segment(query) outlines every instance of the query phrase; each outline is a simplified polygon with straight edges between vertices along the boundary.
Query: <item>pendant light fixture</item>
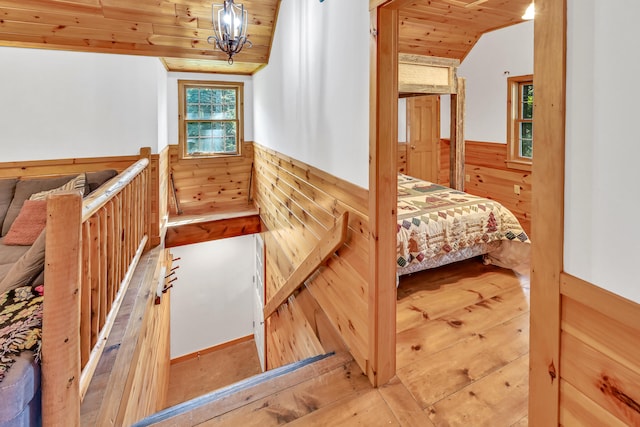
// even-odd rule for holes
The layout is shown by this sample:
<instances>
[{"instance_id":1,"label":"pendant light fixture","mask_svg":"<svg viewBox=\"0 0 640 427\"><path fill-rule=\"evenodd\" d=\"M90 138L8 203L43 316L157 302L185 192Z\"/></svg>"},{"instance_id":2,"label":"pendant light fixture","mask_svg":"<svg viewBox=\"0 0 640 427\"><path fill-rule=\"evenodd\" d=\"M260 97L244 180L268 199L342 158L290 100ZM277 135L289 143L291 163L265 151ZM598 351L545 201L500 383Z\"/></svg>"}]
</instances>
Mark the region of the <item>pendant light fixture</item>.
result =
<instances>
[{"instance_id":1,"label":"pendant light fixture","mask_svg":"<svg viewBox=\"0 0 640 427\"><path fill-rule=\"evenodd\" d=\"M207 38L208 43L214 44L222 51L228 55L228 64L234 64L233 56L241 51L246 43L251 47L252 43L247 38L247 12L242 4L235 4L233 0L223 0L223 4L212 4L212 18L214 30L214 35Z\"/></svg>"}]
</instances>

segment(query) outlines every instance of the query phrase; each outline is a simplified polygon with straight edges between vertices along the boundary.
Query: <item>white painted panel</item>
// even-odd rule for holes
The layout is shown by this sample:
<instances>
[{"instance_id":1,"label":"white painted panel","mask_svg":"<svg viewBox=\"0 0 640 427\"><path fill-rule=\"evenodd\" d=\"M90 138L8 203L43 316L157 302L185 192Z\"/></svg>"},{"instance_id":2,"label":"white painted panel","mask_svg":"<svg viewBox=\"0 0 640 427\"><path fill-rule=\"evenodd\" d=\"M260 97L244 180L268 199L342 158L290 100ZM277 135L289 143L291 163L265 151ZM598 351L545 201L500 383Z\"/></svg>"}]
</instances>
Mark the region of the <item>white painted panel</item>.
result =
<instances>
[{"instance_id":1,"label":"white painted panel","mask_svg":"<svg viewBox=\"0 0 640 427\"><path fill-rule=\"evenodd\" d=\"M172 289L171 300L171 359L253 334L253 322L254 292L252 278L255 266L255 245L253 236L238 237L171 248L173 255L182 259L176 262L181 267L176 271L178 280Z\"/></svg>"},{"instance_id":2,"label":"white painted panel","mask_svg":"<svg viewBox=\"0 0 640 427\"><path fill-rule=\"evenodd\" d=\"M168 143L173 145L178 144L178 80L216 81L225 82L244 82L244 141L254 141L254 135L253 80L251 76L230 75L222 74L169 72L167 80L168 126Z\"/></svg>"},{"instance_id":3,"label":"white painted panel","mask_svg":"<svg viewBox=\"0 0 640 427\"><path fill-rule=\"evenodd\" d=\"M280 6L269 65L254 75L255 107L255 141L282 153L312 165L336 176L366 188L368 184L369 74L369 17L368 2L362 0L354 1L283 0Z\"/></svg>"},{"instance_id":4,"label":"white painted panel","mask_svg":"<svg viewBox=\"0 0 640 427\"><path fill-rule=\"evenodd\" d=\"M0 121L2 152L1 161L12 161L126 155L138 154L140 147L149 146L155 154L160 140L158 121L158 79L162 77L158 58L0 47Z\"/></svg>"},{"instance_id":5,"label":"white painted panel","mask_svg":"<svg viewBox=\"0 0 640 427\"><path fill-rule=\"evenodd\" d=\"M466 140L506 143L507 91L507 78L511 76L533 74L533 22L529 21L484 34L464 60L458 69L458 76L466 78L466 99L465 136ZM449 99L442 95L441 112L441 138L449 138L450 132Z\"/></svg>"},{"instance_id":6,"label":"white painted panel","mask_svg":"<svg viewBox=\"0 0 640 427\"><path fill-rule=\"evenodd\" d=\"M400 98L398 102L398 142L407 142L407 125L406 102L406 98Z\"/></svg>"},{"instance_id":7,"label":"white painted panel","mask_svg":"<svg viewBox=\"0 0 640 427\"><path fill-rule=\"evenodd\" d=\"M640 258L640 229L636 218L640 208L640 199L635 185L640 146L636 127L638 111L637 101L640 97L640 87L634 83L640 73L640 58L636 53L640 47L637 37L637 17L640 13L640 3L634 0L616 0L614 8L611 1L599 0L568 0L567 93L565 219L565 250L564 265L567 272L633 301L640 302L640 283L637 272L637 265Z\"/></svg>"}]
</instances>

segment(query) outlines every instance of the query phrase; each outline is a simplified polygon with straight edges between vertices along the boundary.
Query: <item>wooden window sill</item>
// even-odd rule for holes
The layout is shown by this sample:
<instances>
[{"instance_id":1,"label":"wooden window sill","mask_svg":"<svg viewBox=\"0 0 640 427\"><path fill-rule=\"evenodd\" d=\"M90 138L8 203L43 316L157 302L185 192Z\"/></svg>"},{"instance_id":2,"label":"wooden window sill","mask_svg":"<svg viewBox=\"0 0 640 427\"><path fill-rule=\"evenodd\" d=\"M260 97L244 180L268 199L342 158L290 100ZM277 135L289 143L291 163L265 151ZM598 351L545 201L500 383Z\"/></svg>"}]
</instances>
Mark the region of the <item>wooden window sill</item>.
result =
<instances>
[{"instance_id":1,"label":"wooden window sill","mask_svg":"<svg viewBox=\"0 0 640 427\"><path fill-rule=\"evenodd\" d=\"M530 162L519 161L513 160L506 160L505 162L507 167L511 169L514 169L528 171L532 171L532 163Z\"/></svg>"}]
</instances>

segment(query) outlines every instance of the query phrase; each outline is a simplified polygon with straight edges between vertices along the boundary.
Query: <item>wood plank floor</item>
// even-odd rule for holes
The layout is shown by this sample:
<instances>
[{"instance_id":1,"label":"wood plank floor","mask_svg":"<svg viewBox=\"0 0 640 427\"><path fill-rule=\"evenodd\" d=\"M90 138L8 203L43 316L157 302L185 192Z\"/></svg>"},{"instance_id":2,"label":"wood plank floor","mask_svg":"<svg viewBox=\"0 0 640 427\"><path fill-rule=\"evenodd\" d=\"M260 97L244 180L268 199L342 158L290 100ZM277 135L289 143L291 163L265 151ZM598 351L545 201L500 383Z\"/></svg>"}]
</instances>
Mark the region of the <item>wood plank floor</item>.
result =
<instances>
[{"instance_id":1,"label":"wood plank floor","mask_svg":"<svg viewBox=\"0 0 640 427\"><path fill-rule=\"evenodd\" d=\"M257 374L261 372L255 341L253 339L236 344L213 351L194 358L179 362L171 365L170 369L169 388L166 407L172 406L229 385Z\"/></svg>"},{"instance_id":2,"label":"wood plank floor","mask_svg":"<svg viewBox=\"0 0 640 427\"><path fill-rule=\"evenodd\" d=\"M395 426L527 426L529 291L529 266L524 264L517 272L486 265L475 259L401 278L398 291L397 338L397 375L389 384L374 390L355 363L348 363L323 374L209 420L204 425L247 425L266 426L288 424L310 426L340 425Z\"/></svg>"}]
</instances>

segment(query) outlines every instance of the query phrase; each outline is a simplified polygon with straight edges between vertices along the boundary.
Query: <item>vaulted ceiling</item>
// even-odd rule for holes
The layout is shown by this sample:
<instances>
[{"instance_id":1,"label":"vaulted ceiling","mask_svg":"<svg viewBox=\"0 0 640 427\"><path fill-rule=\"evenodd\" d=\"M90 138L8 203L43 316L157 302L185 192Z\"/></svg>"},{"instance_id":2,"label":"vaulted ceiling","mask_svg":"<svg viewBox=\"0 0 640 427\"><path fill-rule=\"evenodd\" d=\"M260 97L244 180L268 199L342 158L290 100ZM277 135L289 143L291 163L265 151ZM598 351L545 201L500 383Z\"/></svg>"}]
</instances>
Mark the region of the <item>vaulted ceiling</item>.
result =
<instances>
[{"instance_id":1,"label":"vaulted ceiling","mask_svg":"<svg viewBox=\"0 0 640 427\"><path fill-rule=\"evenodd\" d=\"M241 0L249 14L249 38L254 45L236 55L234 65L228 65L226 55L207 42L212 33L211 0L0 0L0 45L95 52L154 56L161 58L169 71L192 71L243 74L252 74L268 62L280 0ZM464 58L483 33L521 22L521 17L531 0L418 0L405 2L400 12L399 52L460 59ZM223 0L212 0L219 4Z\"/></svg>"},{"instance_id":2,"label":"vaulted ceiling","mask_svg":"<svg viewBox=\"0 0 640 427\"><path fill-rule=\"evenodd\" d=\"M487 32L522 22L522 16L532 0L417 0L415 1L406 1L404 6L400 10L399 49L400 53L409 53L463 60L482 35Z\"/></svg>"}]
</instances>

